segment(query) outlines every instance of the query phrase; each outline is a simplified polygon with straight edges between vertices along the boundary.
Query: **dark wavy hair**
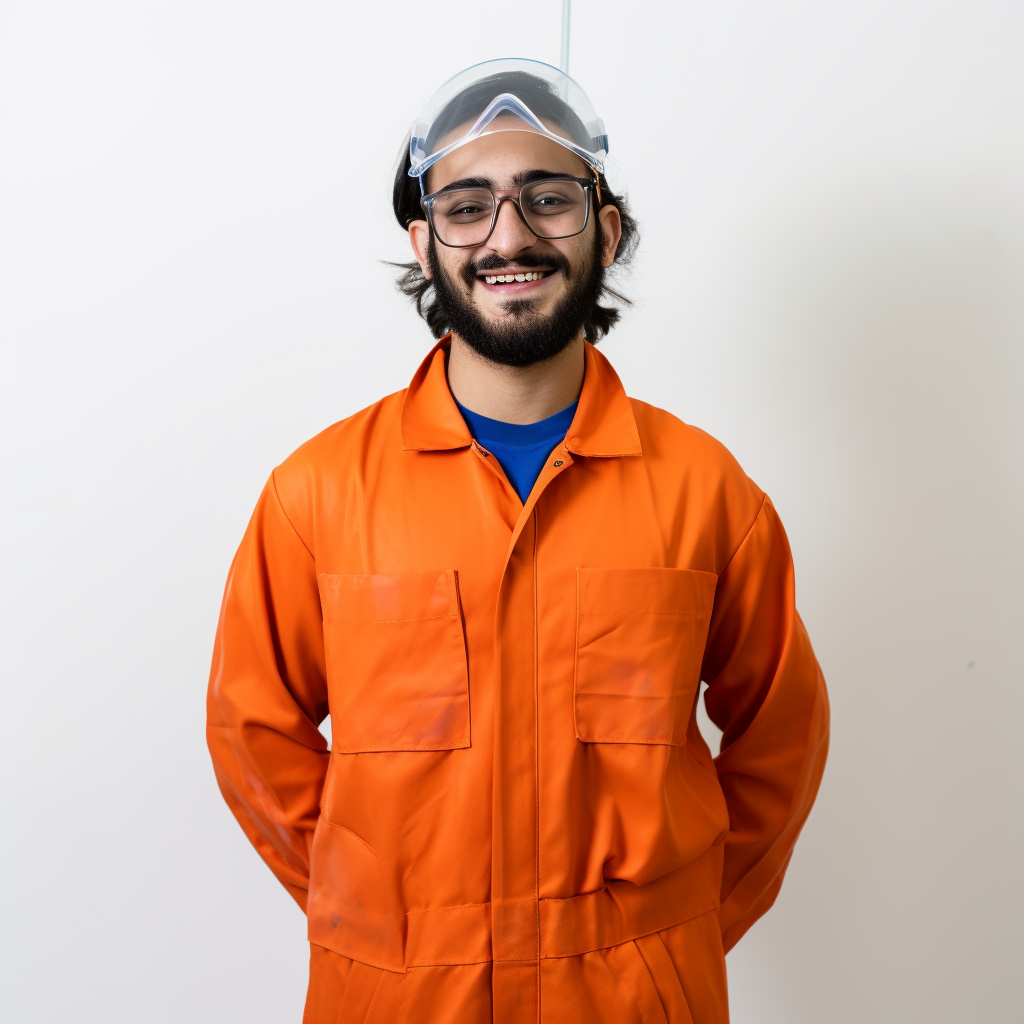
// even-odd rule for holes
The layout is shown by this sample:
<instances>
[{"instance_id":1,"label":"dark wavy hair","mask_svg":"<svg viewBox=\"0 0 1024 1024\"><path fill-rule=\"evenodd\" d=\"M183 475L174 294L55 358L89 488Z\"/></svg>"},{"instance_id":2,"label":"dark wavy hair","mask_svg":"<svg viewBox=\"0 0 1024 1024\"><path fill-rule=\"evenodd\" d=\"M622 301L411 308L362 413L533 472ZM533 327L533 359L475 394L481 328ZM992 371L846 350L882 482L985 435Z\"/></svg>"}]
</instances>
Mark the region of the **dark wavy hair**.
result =
<instances>
[{"instance_id":1,"label":"dark wavy hair","mask_svg":"<svg viewBox=\"0 0 1024 1024\"><path fill-rule=\"evenodd\" d=\"M572 110L542 80L519 71L489 77L458 96L438 115L430 132L431 138L442 136L480 110L497 94L504 91L513 92L525 101L538 116L562 126L569 136L584 145L590 142L589 133ZM427 323L435 337L442 337L448 327L430 281L425 278L418 262L390 264L401 271L396 282L398 289L415 303L417 312ZM411 164L408 139L397 164L393 188L393 210L399 225L406 230L413 221L425 219L420 203L421 194L418 179L408 175ZM630 212L625 198L612 192L602 172L599 176L601 206L612 205L619 211L622 232L611 269L622 268L631 262L639 242L639 227ZM584 321L584 332L587 340L595 343L605 336L620 317L620 309L613 305L601 305L599 300L607 296L625 305L631 305L631 300L602 280L602 286ZM595 215L595 228L600 233L600 223Z\"/></svg>"}]
</instances>

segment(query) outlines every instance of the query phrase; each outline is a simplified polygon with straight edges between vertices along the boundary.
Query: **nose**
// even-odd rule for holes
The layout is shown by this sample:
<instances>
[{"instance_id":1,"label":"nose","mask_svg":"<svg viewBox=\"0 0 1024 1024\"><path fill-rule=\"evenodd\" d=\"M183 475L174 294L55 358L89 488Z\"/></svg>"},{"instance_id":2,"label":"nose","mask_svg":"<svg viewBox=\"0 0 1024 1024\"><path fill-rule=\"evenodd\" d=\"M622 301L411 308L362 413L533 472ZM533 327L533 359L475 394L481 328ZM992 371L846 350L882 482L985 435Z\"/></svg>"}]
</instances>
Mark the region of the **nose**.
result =
<instances>
[{"instance_id":1,"label":"nose","mask_svg":"<svg viewBox=\"0 0 1024 1024\"><path fill-rule=\"evenodd\" d=\"M510 259L517 254L533 246L537 241L537 237L525 223L512 201L502 201L499 207L493 231L487 243L488 248L506 259Z\"/></svg>"}]
</instances>

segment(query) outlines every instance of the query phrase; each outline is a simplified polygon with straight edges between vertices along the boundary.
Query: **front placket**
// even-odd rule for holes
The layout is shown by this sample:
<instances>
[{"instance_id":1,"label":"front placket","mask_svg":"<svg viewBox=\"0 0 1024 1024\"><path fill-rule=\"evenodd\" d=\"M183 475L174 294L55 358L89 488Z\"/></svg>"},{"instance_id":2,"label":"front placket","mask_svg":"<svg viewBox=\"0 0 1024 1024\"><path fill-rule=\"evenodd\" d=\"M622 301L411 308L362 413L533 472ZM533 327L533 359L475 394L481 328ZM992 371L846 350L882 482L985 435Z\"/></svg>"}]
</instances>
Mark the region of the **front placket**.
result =
<instances>
[{"instance_id":1,"label":"front placket","mask_svg":"<svg viewBox=\"0 0 1024 1024\"><path fill-rule=\"evenodd\" d=\"M496 659L492 824L492 885L491 902L493 967L492 982L493 1020L498 1024L532 1024L541 1020L539 886L538 642L537 599L537 503L547 485L573 462L562 444L551 454L521 513L511 539L499 591L495 627Z\"/></svg>"}]
</instances>

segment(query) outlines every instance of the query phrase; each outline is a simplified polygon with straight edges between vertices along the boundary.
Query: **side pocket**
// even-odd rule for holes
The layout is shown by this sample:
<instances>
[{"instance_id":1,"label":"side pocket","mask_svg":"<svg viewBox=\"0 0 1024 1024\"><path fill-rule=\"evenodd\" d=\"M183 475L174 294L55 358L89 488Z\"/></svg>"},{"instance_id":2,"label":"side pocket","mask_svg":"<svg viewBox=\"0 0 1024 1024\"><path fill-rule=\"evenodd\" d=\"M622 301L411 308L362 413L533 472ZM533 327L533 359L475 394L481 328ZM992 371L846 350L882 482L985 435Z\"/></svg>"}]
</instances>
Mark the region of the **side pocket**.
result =
<instances>
[{"instance_id":1,"label":"side pocket","mask_svg":"<svg viewBox=\"0 0 1024 1024\"><path fill-rule=\"evenodd\" d=\"M588 742L683 745L697 687L714 600L717 575L696 570L665 568L613 569L583 568L577 569L577 627L574 701L577 739Z\"/></svg>"},{"instance_id":2,"label":"side pocket","mask_svg":"<svg viewBox=\"0 0 1024 1024\"><path fill-rule=\"evenodd\" d=\"M318 579L324 618L324 636L332 725L332 748L339 753L446 750L470 746L469 686L466 649L454 569L416 573L362 576L321 574Z\"/></svg>"},{"instance_id":3,"label":"side pocket","mask_svg":"<svg viewBox=\"0 0 1024 1024\"><path fill-rule=\"evenodd\" d=\"M662 1005L668 1024L694 1024L676 969L663 943L657 934L640 937L633 942L643 960Z\"/></svg>"},{"instance_id":4,"label":"side pocket","mask_svg":"<svg viewBox=\"0 0 1024 1024\"><path fill-rule=\"evenodd\" d=\"M646 957L651 950L651 963L661 959L661 951L667 955L668 965L674 969L689 1015L694 1024L729 1024L728 990L725 955L723 948L718 912L714 910L644 939L642 949ZM667 985L671 985L671 980L666 972ZM660 952L655 943L661 946Z\"/></svg>"}]
</instances>

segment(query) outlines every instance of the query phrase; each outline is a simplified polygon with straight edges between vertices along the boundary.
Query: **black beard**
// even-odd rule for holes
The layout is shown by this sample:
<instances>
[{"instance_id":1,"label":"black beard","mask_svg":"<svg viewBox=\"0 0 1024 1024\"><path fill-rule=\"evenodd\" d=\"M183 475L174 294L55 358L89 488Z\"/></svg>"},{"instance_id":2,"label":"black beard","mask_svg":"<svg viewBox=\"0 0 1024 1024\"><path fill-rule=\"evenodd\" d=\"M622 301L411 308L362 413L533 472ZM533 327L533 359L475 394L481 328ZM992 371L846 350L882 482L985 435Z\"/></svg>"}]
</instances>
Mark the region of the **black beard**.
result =
<instances>
[{"instance_id":1,"label":"black beard","mask_svg":"<svg viewBox=\"0 0 1024 1024\"><path fill-rule=\"evenodd\" d=\"M549 316L538 315L532 299L512 299L502 305L508 316L498 325L486 322L454 279L446 273L437 257L436 243L432 236L428 248L428 257L436 299L449 328L483 357L498 364L523 367L552 358L565 349L577 336L597 302L604 284L604 269L600 259L601 242L600 225L596 223L595 242L589 263L583 267L575 286L570 262L559 252L544 257L526 252L512 262L493 254L466 266L461 275L464 284L471 292L476 283L478 273L487 270L499 273L506 267L546 267L562 272L570 288Z\"/></svg>"}]
</instances>

